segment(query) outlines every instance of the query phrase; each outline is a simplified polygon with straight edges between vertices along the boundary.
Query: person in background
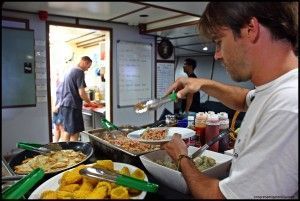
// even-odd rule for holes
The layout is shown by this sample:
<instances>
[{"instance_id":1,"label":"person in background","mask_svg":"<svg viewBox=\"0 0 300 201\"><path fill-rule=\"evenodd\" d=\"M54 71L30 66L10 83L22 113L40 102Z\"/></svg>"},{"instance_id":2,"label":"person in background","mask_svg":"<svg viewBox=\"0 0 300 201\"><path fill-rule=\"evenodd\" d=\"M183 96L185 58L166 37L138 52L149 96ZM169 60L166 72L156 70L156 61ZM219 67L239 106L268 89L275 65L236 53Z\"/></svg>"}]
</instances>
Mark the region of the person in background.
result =
<instances>
[{"instance_id":1,"label":"person in background","mask_svg":"<svg viewBox=\"0 0 300 201\"><path fill-rule=\"evenodd\" d=\"M61 141L78 141L79 137L79 132L84 131L84 125L82 113L83 100L88 104L92 104L88 96L85 91L86 84L85 81L85 76L84 71L87 71L90 67L93 61L87 56L83 56L79 63L76 67L70 69L69 73L67 73L64 79L62 86L62 94L60 107L59 111L62 115L64 119L64 129L65 131L61 137Z\"/></svg>"},{"instance_id":2,"label":"person in background","mask_svg":"<svg viewBox=\"0 0 300 201\"><path fill-rule=\"evenodd\" d=\"M53 142L59 142L61 134L64 133L63 118L62 114L59 113L59 108L61 103L62 89L62 82L57 81L56 95L56 99L55 106L54 106L52 111L53 113L53 119L52 121L54 126L53 131Z\"/></svg>"},{"instance_id":3,"label":"person in background","mask_svg":"<svg viewBox=\"0 0 300 201\"><path fill-rule=\"evenodd\" d=\"M216 44L216 48L214 58L221 61L233 80L240 82L251 80L257 88L250 90L223 84L212 80L180 77L167 90L168 94L177 89L177 95L180 99L188 94L202 90L210 96L213 96L229 107L235 110L247 111L235 142L233 157L229 176L221 180L207 176L197 170L193 162L188 156L187 146L178 134L173 136L172 140L162 146L173 159L177 161L190 191L195 198L240 199L285 199L298 197L298 142L298 56L296 56L298 39L298 2L211 2L207 6L200 20L199 27L201 32L212 39Z\"/></svg>"},{"instance_id":4,"label":"person in background","mask_svg":"<svg viewBox=\"0 0 300 201\"><path fill-rule=\"evenodd\" d=\"M189 96L185 99L182 99L182 103L181 110L183 113L194 112L198 112L198 111L200 107L200 93L199 91L193 94L191 93L186 96ZM193 78L197 78L197 77L194 72L195 69L197 65L197 63L194 59L188 58L186 59L185 59L183 67L184 73L186 73L188 77Z\"/></svg>"}]
</instances>

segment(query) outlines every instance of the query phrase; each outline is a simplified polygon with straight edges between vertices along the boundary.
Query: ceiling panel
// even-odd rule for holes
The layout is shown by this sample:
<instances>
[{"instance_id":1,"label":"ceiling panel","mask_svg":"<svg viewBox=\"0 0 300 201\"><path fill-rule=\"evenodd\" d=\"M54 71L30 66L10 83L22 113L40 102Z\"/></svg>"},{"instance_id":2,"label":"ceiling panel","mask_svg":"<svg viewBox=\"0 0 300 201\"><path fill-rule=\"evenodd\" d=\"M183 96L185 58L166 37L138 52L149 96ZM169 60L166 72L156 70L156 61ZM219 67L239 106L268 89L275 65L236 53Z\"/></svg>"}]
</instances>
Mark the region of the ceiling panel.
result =
<instances>
[{"instance_id":1,"label":"ceiling panel","mask_svg":"<svg viewBox=\"0 0 300 201\"><path fill-rule=\"evenodd\" d=\"M212 43L212 41L204 39L200 37L198 36L200 35L194 35L192 36L191 36L183 38L172 39L172 37L170 40L177 45L181 45L195 43Z\"/></svg>"},{"instance_id":2,"label":"ceiling panel","mask_svg":"<svg viewBox=\"0 0 300 201\"><path fill-rule=\"evenodd\" d=\"M207 53L214 52L215 46L214 44L210 43L203 43L205 44L196 45L180 46L175 47L177 48L188 49L192 51L206 52ZM203 48L207 48L206 50Z\"/></svg>"},{"instance_id":3,"label":"ceiling panel","mask_svg":"<svg viewBox=\"0 0 300 201\"><path fill-rule=\"evenodd\" d=\"M137 25L141 23L146 23L153 22L158 20L176 16L177 16L181 13L174 12L156 8L148 8L131 14L117 19L113 21L118 22L130 22L129 26L130 25ZM140 15L148 15L148 17L140 17Z\"/></svg>"},{"instance_id":4,"label":"ceiling panel","mask_svg":"<svg viewBox=\"0 0 300 201\"><path fill-rule=\"evenodd\" d=\"M85 18L104 20L107 20L115 17L144 7L144 5L134 4L136 3L122 2L25 2L27 3L21 2L4 2L3 8L33 12L37 12L40 10L46 10L49 14L53 14L65 16L69 16Z\"/></svg>"},{"instance_id":5,"label":"ceiling panel","mask_svg":"<svg viewBox=\"0 0 300 201\"><path fill-rule=\"evenodd\" d=\"M175 2L168 1L164 2L142 2L149 4L163 7L176 10L193 14L201 16L204 11L206 6L209 3L207 2Z\"/></svg>"},{"instance_id":6,"label":"ceiling panel","mask_svg":"<svg viewBox=\"0 0 300 201\"><path fill-rule=\"evenodd\" d=\"M155 32L155 34L164 37L168 37L173 38L180 37L188 35L194 35L198 34L198 32L197 25L189 25L191 26L187 26L179 27L171 29L160 31Z\"/></svg>"},{"instance_id":7,"label":"ceiling panel","mask_svg":"<svg viewBox=\"0 0 300 201\"><path fill-rule=\"evenodd\" d=\"M213 56L213 53L199 50L198 49L196 50L192 50L184 48L175 48L175 53L178 57L178 55L183 56L191 56L196 55L194 56L198 55L196 56L203 55L208 55Z\"/></svg>"},{"instance_id":8,"label":"ceiling panel","mask_svg":"<svg viewBox=\"0 0 300 201\"><path fill-rule=\"evenodd\" d=\"M57 43L57 44L61 43L68 42L68 44L76 45L78 47L83 47L87 45L88 44L95 44L105 40L106 36L110 33L108 31L104 31L88 29L80 28L69 27L61 26L51 25L49 31L49 36L50 44L52 44Z\"/></svg>"},{"instance_id":9,"label":"ceiling panel","mask_svg":"<svg viewBox=\"0 0 300 201\"><path fill-rule=\"evenodd\" d=\"M123 23L130 25L136 26L141 23L147 24L148 34L169 38L175 47L180 46L175 50L176 56L180 56L187 53L192 54L200 49L199 43L206 43L213 47L208 50L214 48L214 44L210 40L203 36L199 36L197 24L190 25L196 22L202 14L208 2L172 2L168 1L162 2L99 2L18 2L4 2L3 7L5 9L24 11L36 13L41 10L45 10L48 11L49 15L56 15L101 20L111 20L112 22ZM65 33L68 35L72 34L72 38L87 34L84 29L80 30L76 31L71 31L71 33ZM95 37L94 33L83 38ZM140 15L148 15L149 17L145 18L141 18ZM192 51L183 50L178 48L191 49ZM150 8L143 9L146 5ZM97 32L98 36L102 34ZM162 38L158 37L158 41ZM62 39L64 34L61 34ZM77 42L80 40L74 40Z\"/></svg>"},{"instance_id":10,"label":"ceiling panel","mask_svg":"<svg viewBox=\"0 0 300 201\"><path fill-rule=\"evenodd\" d=\"M178 26L189 22L194 22L199 20L201 18L192 16L186 15L183 16L177 18L171 19L170 19L167 21L163 21L155 23L150 23L152 24L147 25L147 30L149 31L157 29L163 27L167 27L171 26L178 25Z\"/></svg>"}]
</instances>

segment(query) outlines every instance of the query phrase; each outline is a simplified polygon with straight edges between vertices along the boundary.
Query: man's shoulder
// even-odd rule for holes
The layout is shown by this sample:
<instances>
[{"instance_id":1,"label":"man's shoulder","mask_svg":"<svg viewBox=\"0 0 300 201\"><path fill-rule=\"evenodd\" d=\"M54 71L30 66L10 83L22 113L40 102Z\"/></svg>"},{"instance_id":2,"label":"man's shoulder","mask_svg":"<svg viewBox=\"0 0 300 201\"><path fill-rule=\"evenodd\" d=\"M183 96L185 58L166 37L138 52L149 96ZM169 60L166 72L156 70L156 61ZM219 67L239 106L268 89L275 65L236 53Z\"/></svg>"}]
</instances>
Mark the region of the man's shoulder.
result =
<instances>
[{"instance_id":1,"label":"man's shoulder","mask_svg":"<svg viewBox=\"0 0 300 201\"><path fill-rule=\"evenodd\" d=\"M81 69L77 67L73 67L72 70L71 68L69 74L73 76L78 76L79 75L80 76L84 74L84 73Z\"/></svg>"}]
</instances>

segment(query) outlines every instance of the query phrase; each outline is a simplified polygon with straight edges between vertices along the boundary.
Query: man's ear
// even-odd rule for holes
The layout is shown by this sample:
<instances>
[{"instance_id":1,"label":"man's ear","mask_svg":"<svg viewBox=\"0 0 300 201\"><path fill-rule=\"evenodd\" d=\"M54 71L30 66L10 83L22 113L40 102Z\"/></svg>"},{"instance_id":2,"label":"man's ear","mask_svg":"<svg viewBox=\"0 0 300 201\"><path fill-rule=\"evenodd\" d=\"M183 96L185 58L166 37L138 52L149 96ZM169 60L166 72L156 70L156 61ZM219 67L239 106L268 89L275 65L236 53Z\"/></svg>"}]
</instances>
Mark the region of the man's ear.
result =
<instances>
[{"instance_id":1,"label":"man's ear","mask_svg":"<svg viewBox=\"0 0 300 201\"><path fill-rule=\"evenodd\" d=\"M259 36L260 25L256 17L252 17L249 22L247 26L247 35L251 42L256 42Z\"/></svg>"}]
</instances>

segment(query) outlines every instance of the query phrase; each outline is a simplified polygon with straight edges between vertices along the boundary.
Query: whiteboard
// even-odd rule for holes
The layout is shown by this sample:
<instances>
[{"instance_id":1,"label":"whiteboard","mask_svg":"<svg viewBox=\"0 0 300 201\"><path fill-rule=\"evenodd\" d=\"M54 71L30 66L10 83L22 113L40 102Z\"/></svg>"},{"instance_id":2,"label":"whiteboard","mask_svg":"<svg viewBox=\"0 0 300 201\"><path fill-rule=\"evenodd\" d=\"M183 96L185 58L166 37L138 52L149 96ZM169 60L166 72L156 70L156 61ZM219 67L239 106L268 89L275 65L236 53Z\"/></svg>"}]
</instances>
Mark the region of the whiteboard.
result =
<instances>
[{"instance_id":1,"label":"whiteboard","mask_svg":"<svg viewBox=\"0 0 300 201\"><path fill-rule=\"evenodd\" d=\"M118 87L118 107L129 107L134 105L139 102L151 99L152 83L152 49L152 45L150 44L122 41L117 41L117 71L118 79L117 83Z\"/></svg>"}]
</instances>

